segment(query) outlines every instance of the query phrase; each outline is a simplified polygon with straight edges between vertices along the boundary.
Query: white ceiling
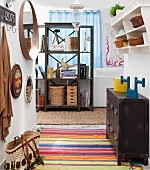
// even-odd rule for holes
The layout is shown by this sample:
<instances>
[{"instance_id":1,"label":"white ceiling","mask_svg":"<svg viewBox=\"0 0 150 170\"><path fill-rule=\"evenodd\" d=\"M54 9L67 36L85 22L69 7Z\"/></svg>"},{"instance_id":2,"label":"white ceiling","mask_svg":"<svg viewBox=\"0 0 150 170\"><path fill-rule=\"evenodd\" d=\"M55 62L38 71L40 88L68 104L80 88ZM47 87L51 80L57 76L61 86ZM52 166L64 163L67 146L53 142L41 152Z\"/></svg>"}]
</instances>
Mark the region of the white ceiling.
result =
<instances>
[{"instance_id":1,"label":"white ceiling","mask_svg":"<svg viewBox=\"0 0 150 170\"><path fill-rule=\"evenodd\" d=\"M122 5L126 5L132 1L133 0L79 0L79 2L85 5L85 9L100 9L109 8L115 4L116 3L120 3ZM52 9L69 9L70 4L74 2L74 0L33 0L37 6L48 8L49 10Z\"/></svg>"}]
</instances>

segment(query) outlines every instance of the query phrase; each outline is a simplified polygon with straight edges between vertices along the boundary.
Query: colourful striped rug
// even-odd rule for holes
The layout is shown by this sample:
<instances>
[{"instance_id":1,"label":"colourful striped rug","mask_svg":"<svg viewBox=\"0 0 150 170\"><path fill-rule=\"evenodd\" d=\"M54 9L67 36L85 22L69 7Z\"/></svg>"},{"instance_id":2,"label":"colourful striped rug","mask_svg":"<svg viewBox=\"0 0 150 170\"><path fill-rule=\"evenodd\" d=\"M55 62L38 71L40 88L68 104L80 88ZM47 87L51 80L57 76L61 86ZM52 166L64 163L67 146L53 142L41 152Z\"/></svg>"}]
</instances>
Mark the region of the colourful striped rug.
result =
<instances>
[{"instance_id":1,"label":"colourful striped rug","mask_svg":"<svg viewBox=\"0 0 150 170\"><path fill-rule=\"evenodd\" d=\"M130 168L126 166L117 166L117 158L115 154L115 152L110 142L106 137L106 130L90 129L50 129L46 128L42 130L41 135L39 148L40 152L40 155L44 156L44 160L45 166L37 166L36 169L41 170L126 170Z\"/></svg>"}]
</instances>

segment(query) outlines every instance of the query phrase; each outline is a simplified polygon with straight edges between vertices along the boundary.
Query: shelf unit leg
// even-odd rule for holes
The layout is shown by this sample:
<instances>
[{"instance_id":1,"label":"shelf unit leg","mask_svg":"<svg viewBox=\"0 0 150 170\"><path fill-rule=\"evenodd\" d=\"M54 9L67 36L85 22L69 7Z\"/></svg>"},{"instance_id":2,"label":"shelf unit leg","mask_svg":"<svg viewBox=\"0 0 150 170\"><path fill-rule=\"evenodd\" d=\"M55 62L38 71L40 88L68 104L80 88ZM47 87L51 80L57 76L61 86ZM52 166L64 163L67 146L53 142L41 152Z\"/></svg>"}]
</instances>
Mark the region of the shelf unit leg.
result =
<instances>
[{"instance_id":1,"label":"shelf unit leg","mask_svg":"<svg viewBox=\"0 0 150 170\"><path fill-rule=\"evenodd\" d=\"M144 156L144 163L143 161L144 166L147 166L148 164L148 157L146 156Z\"/></svg>"},{"instance_id":2,"label":"shelf unit leg","mask_svg":"<svg viewBox=\"0 0 150 170\"><path fill-rule=\"evenodd\" d=\"M106 133L106 139L109 139L108 135Z\"/></svg>"},{"instance_id":3,"label":"shelf unit leg","mask_svg":"<svg viewBox=\"0 0 150 170\"><path fill-rule=\"evenodd\" d=\"M118 158L118 166L121 166L121 158Z\"/></svg>"}]
</instances>

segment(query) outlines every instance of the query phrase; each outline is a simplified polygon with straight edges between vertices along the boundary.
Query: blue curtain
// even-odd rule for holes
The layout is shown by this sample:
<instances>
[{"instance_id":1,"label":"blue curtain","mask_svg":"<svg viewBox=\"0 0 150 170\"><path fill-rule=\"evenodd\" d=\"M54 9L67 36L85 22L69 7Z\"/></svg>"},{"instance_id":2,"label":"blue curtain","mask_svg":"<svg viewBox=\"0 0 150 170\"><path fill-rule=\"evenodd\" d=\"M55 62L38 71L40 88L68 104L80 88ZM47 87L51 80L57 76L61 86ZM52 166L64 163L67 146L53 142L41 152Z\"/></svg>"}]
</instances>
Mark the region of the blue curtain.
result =
<instances>
[{"instance_id":1,"label":"blue curtain","mask_svg":"<svg viewBox=\"0 0 150 170\"><path fill-rule=\"evenodd\" d=\"M82 25L90 25L94 26L94 68L98 68L102 67L102 55L101 30L101 15L99 10L86 10L79 14L82 15ZM71 11L67 10L52 10L54 11L50 11L50 22L63 22L61 23L67 22L71 22ZM81 37L80 41L81 47L80 46L82 52L82 49L84 49L84 39L85 31L87 36L91 34L90 33L88 29L86 30L83 29L81 33ZM81 63L89 63L89 57L84 56L87 54L82 54L81 59L80 57ZM70 32L69 30L65 29L59 33L59 35L65 38ZM49 61L49 63L50 65L55 67L56 63L50 56ZM73 64L77 62L77 60L75 59L71 61L70 60L69 64ZM90 44L87 40L87 48L88 50ZM57 56L58 60L61 60L62 56ZM70 57L68 54L67 58L65 57L66 61ZM54 38L53 36L52 39Z\"/></svg>"}]
</instances>

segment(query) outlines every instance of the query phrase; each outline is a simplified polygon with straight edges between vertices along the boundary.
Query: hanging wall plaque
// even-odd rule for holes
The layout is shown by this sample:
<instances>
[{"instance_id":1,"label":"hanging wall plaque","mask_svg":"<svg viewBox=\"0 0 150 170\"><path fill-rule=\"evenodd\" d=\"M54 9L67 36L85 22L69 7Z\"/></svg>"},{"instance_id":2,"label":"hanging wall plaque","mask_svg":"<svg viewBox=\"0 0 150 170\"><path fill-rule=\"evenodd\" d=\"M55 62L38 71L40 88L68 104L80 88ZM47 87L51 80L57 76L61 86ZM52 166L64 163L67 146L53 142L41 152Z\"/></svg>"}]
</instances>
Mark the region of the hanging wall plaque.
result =
<instances>
[{"instance_id":1,"label":"hanging wall plaque","mask_svg":"<svg viewBox=\"0 0 150 170\"><path fill-rule=\"evenodd\" d=\"M12 69L12 82L11 91L12 95L14 98L18 98L20 95L22 87L22 72L20 66L17 64L15 64Z\"/></svg>"},{"instance_id":2,"label":"hanging wall plaque","mask_svg":"<svg viewBox=\"0 0 150 170\"><path fill-rule=\"evenodd\" d=\"M25 99L26 103L30 103L32 99L33 91L33 82L31 76L27 76L27 79L25 83Z\"/></svg>"}]
</instances>

